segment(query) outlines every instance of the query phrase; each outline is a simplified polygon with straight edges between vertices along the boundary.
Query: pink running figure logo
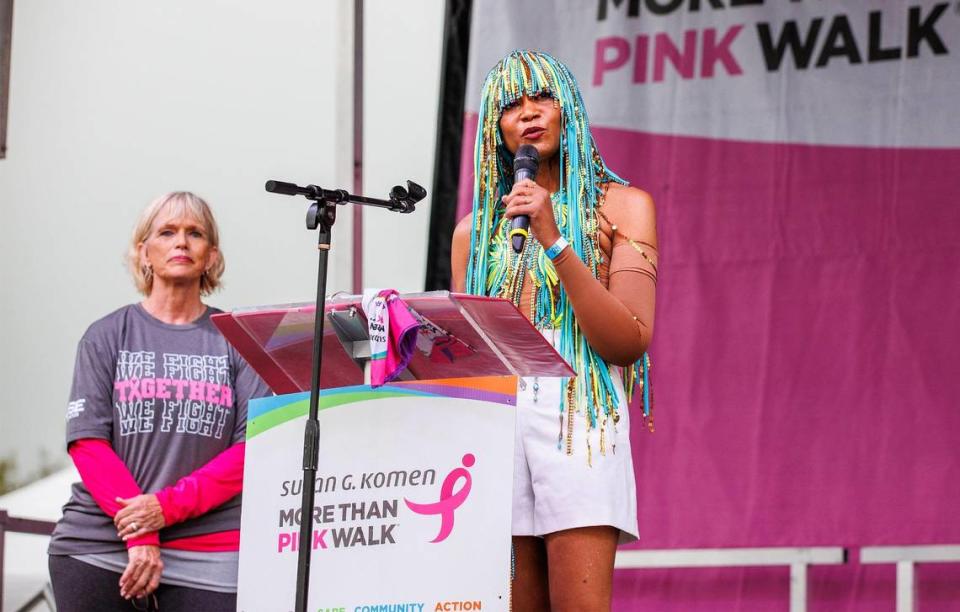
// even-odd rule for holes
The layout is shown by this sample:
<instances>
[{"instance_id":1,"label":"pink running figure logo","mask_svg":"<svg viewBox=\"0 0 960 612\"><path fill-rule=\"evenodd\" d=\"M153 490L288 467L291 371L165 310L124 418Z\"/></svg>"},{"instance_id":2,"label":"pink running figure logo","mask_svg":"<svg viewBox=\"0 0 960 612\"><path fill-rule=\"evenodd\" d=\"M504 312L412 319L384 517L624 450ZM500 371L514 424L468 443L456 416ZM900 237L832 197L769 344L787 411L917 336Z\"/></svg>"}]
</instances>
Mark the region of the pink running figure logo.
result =
<instances>
[{"instance_id":1,"label":"pink running figure logo","mask_svg":"<svg viewBox=\"0 0 960 612\"><path fill-rule=\"evenodd\" d=\"M423 515L430 515L437 514L441 515L441 524L439 533L430 543L439 543L446 539L452 531L454 526L454 512L467 498L470 492L472 484L472 478L468 469L474 465L475 459L474 454L468 453L462 457L463 468L459 467L452 470L445 478L441 486L440 498L439 502L423 504L416 503L404 498L405 503L413 512ZM465 480L464 485L454 493L454 486L461 477Z\"/></svg>"}]
</instances>

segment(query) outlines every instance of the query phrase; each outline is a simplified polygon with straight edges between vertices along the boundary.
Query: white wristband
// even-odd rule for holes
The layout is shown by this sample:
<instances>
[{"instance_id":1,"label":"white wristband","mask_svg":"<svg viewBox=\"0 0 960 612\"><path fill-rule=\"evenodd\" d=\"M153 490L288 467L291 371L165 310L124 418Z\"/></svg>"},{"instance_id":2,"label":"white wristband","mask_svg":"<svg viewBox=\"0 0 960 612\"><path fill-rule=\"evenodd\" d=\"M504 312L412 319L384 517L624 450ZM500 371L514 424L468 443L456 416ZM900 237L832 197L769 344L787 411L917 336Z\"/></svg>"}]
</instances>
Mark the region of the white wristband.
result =
<instances>
[{"instance_id":1,"label":"white wristband","mask_svg":"<svg viewBox=\"0 0 960 612\"><path fill-rule=\"evenodd\" d=\"M561 236L554 244L545 250L545 254L550 260L554 260L569 244L564 237Z\"/></svg>"}]
</instances>

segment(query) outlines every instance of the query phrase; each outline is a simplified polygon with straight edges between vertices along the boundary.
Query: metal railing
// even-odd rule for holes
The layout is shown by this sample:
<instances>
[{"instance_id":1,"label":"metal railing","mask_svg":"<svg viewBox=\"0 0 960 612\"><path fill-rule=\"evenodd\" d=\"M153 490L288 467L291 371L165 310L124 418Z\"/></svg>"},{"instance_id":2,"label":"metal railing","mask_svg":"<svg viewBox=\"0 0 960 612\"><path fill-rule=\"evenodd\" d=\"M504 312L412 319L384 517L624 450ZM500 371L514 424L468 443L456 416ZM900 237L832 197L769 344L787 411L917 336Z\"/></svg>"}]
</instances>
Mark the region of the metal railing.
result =
<instances>
[{"instance_id":1,"label":"metal railing","mask_svg":"<svg viewBox=\"0 0 960 612\"><path fill-rule=\"evenodd\" d=\"M3 586L6 532L49 536L53 533L56 523L51 521L23 518L10 516L6 510L0 508L0 610L2 610L4 597ZM27 603L29 607L38 601L36 597Z\"/></svg>"},{"instance_id":2,"label":"metal railing","mask_svg":"<svg viewBox=\"0 0 960 612\"><path fill-rule=\"evenodd\" d=\"M796 548L744 548L710 549L634 550L618 551L615 564L617 569L662 569L740 567L790 566L790 612L805 612L807 608L807 569L809 565L836 564L847 563L847 550L842 547L800 547Z\"/></svg>"},{"instance_id":3,"label":"metal railing","mask_svg":"<svg viewBox=\"0 0 960 612\"><path fill-rule=\"evenodd\" d=\"M884 546L864 547L860 549L860 564L896 564L896 612L913 612L917 609L916 598L916 587L915 564L920 563L927 563L960 562L960 545L919 545L915 546Z\"/></svg>"},{"instance_id":4,"label":"metal railing","mask_svg":"<svg viewBox=\"0 0 960 612\"><path fill-rule=\"evenodd\" d=\"M790 568L790 612L805 612L807 608L808 566L813 565L834 565L847 563L847 550L842 547L784 547L768 548L753 548L634 550L622 550L617 552L615 567L619 569L664 569L785 566ZM916 612L916 588L915 565L919 563L960 563L960 545L924 545L920 546L884 546L864 547L860 549L860 564L895 564L897 573L896 612ZM6 510L0 509L0 609L3 609L3 581L5 546L6 532L51 536L56 522L10 516ZM43 599L42 594L38 594L27 605L26 609Z\"/></svg>"}]
</instances>

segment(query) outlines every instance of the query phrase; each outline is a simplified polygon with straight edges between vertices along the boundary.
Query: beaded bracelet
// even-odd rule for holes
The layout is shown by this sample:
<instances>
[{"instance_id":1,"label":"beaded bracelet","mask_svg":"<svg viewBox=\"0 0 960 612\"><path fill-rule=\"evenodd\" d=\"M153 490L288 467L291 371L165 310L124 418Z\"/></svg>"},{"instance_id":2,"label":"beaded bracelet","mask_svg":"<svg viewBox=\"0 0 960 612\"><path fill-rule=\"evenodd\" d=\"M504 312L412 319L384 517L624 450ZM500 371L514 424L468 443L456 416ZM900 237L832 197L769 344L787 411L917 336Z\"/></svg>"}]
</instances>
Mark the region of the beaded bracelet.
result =
<instances>
[{"instance_id":1,"label":"beaded bracelet","mask_svg":"<svg viewBox=\"0 0 960 612\"><path fill-rule=\"evenodd\" d=\"M555 243L544 251L545 255L551 260L554 260L569 244L565 238L561 236Z\"/></svg>"}]
</instances>

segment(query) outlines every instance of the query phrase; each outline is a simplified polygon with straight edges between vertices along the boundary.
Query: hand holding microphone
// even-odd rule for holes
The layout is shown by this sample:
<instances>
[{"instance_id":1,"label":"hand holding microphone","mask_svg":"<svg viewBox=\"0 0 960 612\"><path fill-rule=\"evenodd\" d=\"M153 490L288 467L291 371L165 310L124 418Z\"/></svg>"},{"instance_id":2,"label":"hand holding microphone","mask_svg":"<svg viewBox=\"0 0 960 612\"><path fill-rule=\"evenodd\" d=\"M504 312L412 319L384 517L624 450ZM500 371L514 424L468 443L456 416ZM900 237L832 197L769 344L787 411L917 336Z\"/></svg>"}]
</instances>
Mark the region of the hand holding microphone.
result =
<instances>
[{"instance_id":1,"label":"hand holding microphone","mask_svg":"<svg viewBox=\"0 0 960 612\"><path fill-rule=\"evenodd\" d=\"M535 180L539 165L539 153L533 145L524 144L518 147L514 160L514 186L526 179ZM520 253L528 236L529 216L522 214L513 218L509 235L513 249L516 253Z\"/></svg>"},{"instance_id":2,"label":"hand holding microphone","mask_svg":"<svg viewBox=\"0 0 960 612\"><path fill-rule=\"evenodd\" d=\"M539 153L533 145L523 144L517 150L514 160L514 186L510 193L502 198L507 207L507 215L512 218L509 236L513 250L517 253L522 252L531 224L538 239L544 244L548 246L561 236L556 226L550 196L546 189L534 183L522 183L527 180L534 181L538 170L539 162Z\"/></svg>"}]
</instances>

